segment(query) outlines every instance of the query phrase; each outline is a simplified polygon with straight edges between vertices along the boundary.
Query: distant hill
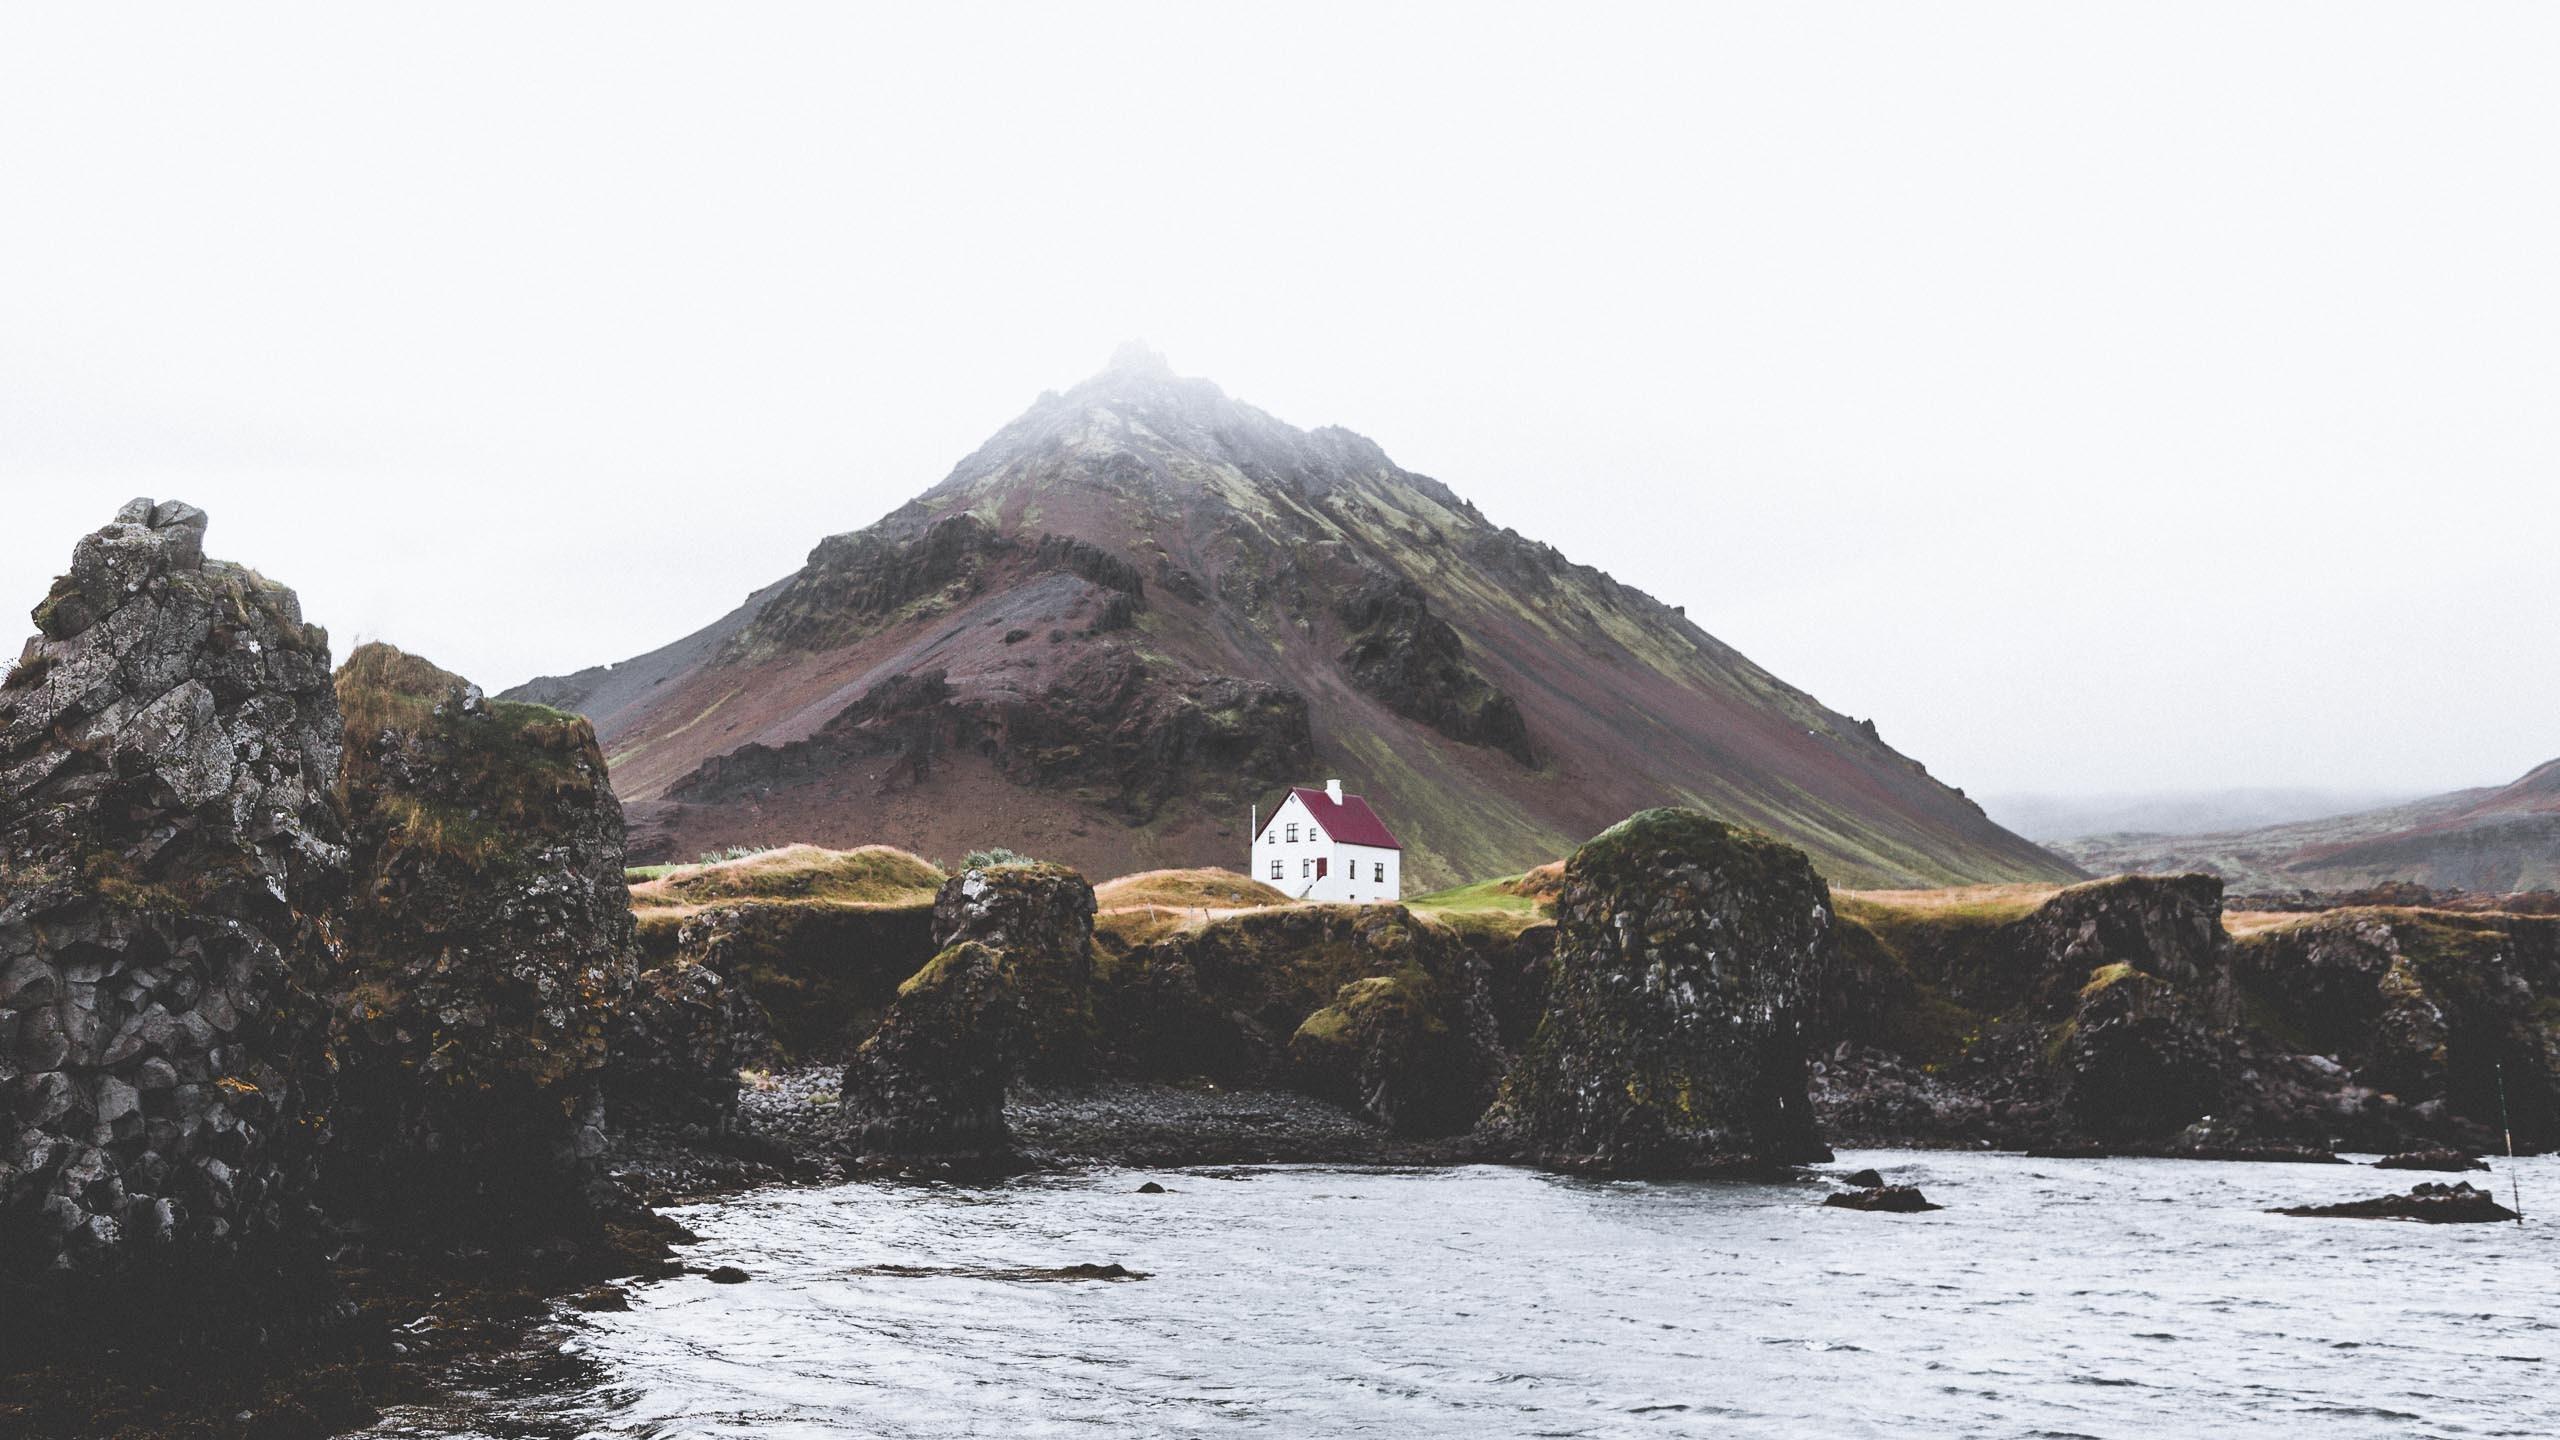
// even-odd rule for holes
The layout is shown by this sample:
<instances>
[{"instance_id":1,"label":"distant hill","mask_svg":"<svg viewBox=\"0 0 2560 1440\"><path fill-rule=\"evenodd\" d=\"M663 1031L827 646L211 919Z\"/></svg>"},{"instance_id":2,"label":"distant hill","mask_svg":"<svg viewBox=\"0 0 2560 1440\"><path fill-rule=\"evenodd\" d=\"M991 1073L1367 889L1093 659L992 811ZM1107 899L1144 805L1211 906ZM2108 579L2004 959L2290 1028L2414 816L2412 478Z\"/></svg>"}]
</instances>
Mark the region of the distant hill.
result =
<instances>
[{"instance_id":1,"label":"distant hill","mask_svg":"<svg viewBox=\"0 0 2560 1440\"><path fill-rule=\"evenodd\" d=\"M1536 866L1644 806L1687 803L1790 839L1846 884L1909 885L2071 878L2068 864L2007 831L1877 735L1760 668L1665 604L1490 521L1441 482L1401 469L1372 441L1338 428L1301 431L1132 349L1101 375L1037 402L922 495L867 529L822 540L804 565L705 630L621 664L535 681L510 693L586 713L604 738L635 825L635 855L684 856L718 845L764 841L895 844L948 860L976 845L1001 844L1103 873L1241 862L1250 805L1334 775L1371 798L1407 847L1408 886L1417 890Z\"/></svg>"},{"instance_id":2,"label":"distant hill","mask_svg":"<svg viewBox=\"0 0 2560 1440\"><path fill-rule=\"evenodd\" d=\"M2422 798L2418 792L2264 787L2107 795L2006 794L1979 797L1986 812L1997 822L2038 843L2114 834L2194 835L2252 829L2380 809Z\"/></svg>"},{"instance_id":3,"label":"distant hill","mask_svg":"<svg viewBox=\"0 0 2560 1440\"><path fill-rule=\"evenodd\" d=\"M2475 789L2349 814L2287 824L2196 835L2111 834L2056 841L2052 847L2096 873L2200 871L2223 876L2234 891L2354 890L2395 881L2491 894L2560 887L2560 761L2555 759L2505 787Z\"/></svg>"}]
</instances>

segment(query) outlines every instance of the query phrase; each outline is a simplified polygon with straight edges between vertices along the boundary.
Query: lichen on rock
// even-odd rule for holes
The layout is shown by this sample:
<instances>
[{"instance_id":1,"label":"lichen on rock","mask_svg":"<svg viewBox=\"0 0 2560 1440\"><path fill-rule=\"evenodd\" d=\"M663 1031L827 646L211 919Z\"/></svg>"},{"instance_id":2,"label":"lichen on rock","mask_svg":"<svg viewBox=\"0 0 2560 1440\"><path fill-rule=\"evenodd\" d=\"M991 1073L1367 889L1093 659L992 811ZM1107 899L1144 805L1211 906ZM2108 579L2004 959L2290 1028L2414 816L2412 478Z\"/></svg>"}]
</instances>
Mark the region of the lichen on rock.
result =
<instances>
[{"instance_id":1,"label":"lichen on rock","mask_svg":"<svg viewBox=\"0 0 2560 1440\"><path fill-rule=\"evenodd\" d=\"M1054 864L1034 862L969 867L944 884L933 909L934 942L945 950L963 941L977 941L993 949L1025 1010L1022 1060L1024 1077L1039 1081L1075 1080L1090 1074L1096 1044L1092 996L1095 901L1093 888L1076 872Z\"/></svg>"}]
</instances>

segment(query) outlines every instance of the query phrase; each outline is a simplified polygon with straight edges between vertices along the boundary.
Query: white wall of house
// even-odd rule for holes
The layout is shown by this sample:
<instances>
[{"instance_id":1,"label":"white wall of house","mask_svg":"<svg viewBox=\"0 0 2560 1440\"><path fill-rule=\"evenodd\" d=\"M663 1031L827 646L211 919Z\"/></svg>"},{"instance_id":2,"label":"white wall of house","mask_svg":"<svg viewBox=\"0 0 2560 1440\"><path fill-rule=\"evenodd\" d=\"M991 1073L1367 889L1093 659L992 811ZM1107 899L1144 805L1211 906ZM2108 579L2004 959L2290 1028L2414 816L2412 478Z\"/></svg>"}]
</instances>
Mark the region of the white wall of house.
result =
<instances>
[{"instance_id":1,"label":"white wall of house","mask_svg":"<svg viewBox=\"0 0 2560 1440\"><path fill-rule=\"evenodd\" d=\"M1315 901L1393 901L1401 898L1400 852L1391 848L1336 843L1323 829L1296 794L1292 793L1264 826L1252 848L1252 876L1294 898Z\"/></svg>"}]
</instances>

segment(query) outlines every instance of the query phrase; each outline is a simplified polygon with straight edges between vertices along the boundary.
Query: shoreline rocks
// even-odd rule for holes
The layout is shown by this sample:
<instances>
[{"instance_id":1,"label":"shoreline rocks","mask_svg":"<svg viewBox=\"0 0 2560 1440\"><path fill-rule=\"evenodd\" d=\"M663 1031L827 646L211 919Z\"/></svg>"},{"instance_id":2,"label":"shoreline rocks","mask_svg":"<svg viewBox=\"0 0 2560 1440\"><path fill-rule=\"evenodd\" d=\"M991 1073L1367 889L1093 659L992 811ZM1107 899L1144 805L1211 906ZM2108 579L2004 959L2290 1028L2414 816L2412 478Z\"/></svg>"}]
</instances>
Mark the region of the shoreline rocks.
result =
<instances>
[{"instance_id":1,"label":"shoreline rocks","mask_svg":"<svg viewBox=\"0 0 2560 1440\"><path fill-rule=\"evenodd\" d=\"M1831 896L1803 852L1691 811L1651 810L1632 817L1583 846L1566 865L1549 992L1543 1017L1505 1081L1487 1132L1552 1166L1617 1174L1661 1173L1741 1161L1782 1164L1827 1159L1807 1096L1804 1043L1833 958Z\"/></svg>"},{"instance_id":2,"label":"shoreline rocks","mask_svg":"<svg viewBox=\"0 0 2560 1440\"><path fill-rule=\"evenodd\" d=\"M2429 1223L2487 1223L2517 1220L2517 1213L2496 1202L2493 1196L2462 1181L2447 1185L2422 1182L2407 1193L2334 1204L2275 1208L2268 1213L2297 1217L2405 1220Z\"/></svg>"}]
</instances>

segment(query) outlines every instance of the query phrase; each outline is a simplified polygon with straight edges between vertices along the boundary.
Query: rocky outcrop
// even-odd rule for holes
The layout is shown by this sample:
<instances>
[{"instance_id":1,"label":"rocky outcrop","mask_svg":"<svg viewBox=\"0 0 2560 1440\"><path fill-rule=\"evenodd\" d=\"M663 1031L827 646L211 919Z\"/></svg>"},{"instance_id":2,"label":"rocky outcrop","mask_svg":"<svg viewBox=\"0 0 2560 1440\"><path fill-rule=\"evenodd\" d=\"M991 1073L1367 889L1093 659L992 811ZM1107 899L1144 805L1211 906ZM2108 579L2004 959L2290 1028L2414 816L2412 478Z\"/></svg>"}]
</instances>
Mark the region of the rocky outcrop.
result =
<instances>
[{"instance_id":1,"label":"rocky outcrop","mask_svg":"<svg viewBox=\"0 0 2560 1440\"><path fill-rule=\"evenodd\" d=\"M338 958L328 918L347 887L347 854L331 797L341 740L325 632L303 622L294 593L244 568L204 557L205 514L179 502L134 501L76 547L70 569L34 613L39 630L0 685L0 1279L221 1259L291 1229L305 1208L322 1068L323 992ZM0 1293L0 1311L25 1320L34 1312Z\"/></svg>"},{"instance_id":2,"label":"rocky outcrop","mask_svg":"<svg viewBox=\"0 0 2560 1440\"><path fill-rule=\"evenodd\" d=\"M2066 889L2003 937L2031 985L2024 1002L2033 1012L2062 1019L2053 1053L2064 1113L2072 1123L2102 1140L2137 1140L2173 1134L2218 1109L2223 1098L2224 1040L2237 1021L2228 936L2221 925L2221 883L2206 876L2121 878Z\"/></svg>"},{"instance_id":3,"label":"rocky outcrop","mask_svg":"<svg viewBox=\"0 0 2560 1440\"><path fill-rule=\"evenodd\" d=\"M1804 1045L1834 952L1830 891L1801 851L1690 811L1642 811L1583 846L1568 862L1558 906L1553 978L1544 1015L1508 1078L1487 1128L1499 1139L1549 1164L1616 1173L1672 1172L1727 1160L1791 1163L1827 1157L1806 1095Z\"/></svg>"},{"instance_id":4,"label":"rocky outcrop","mask_svg":"<svg viewBox=\"0 0 2560 1440\"><path fill-rule=\"evenodd\" d=\"M2251 1113L2266 1129L2337 1136L2361 1148L2392 1149L2433 1142L2486 1150L2510 1121L2519 1143L2543 1149L2560 1139L2560 919L2412 910L2340 910L2258 930L2237 944L2236 967L2259 1049L2299 1056L2297 1083L2261 1087Z\"/></svg>"},{"instance_id":5,"label":"rocky outcrop","mask_svg":"<svg viewBox=\"0 0 2560 1440\"><path fill-rule=\"evenodd\" d=\"M1008 1144L1003 1101L1021 1062L1024 1009L1006 974L1001 953L976 941L965 941L938 954L906 983L877 1030L857 1048L845 1070L840 1113L847 1141L863 1152L898 1155L999 1152Z\"/></svg>"},{"instance_id":6,"label":"rocky outcrop","mask_svg":"<svg viewBox=\"0 0 2560 1440\"><path fill-rule=\"evenodd\" d=\"M602 1144L602 1080L610 1037L634 983L633 923L623 873L622 817L591 727L583 719L530 704L488 700L464 680L384 644L358 648L336 678L349 741L340 785L358 879L345 924L349 961L336 989L334 1046L341 1072L326 1171L332 1203L353 1213L389 1208L467 1227L507 1216L571 1214L583 1206Z\"/></svg>"},{"instance_id":7,"label":"rocky outcrop","mask_svg":"<svg viewBox=\"0 0 2560 1440\"><path fill-rule=\"evenodd\" d=\"M1009 982L1026 1009L1021 1055L1024 1078L1045 1082L1081 1079L1091 1072L1096 1039L1092 998L1095 900L1093 889L1078 873L1044 862L974 866L949 879L932 908L935 943L944 949L969 940L996 950Z\"/></svg>"},{"instance_id":8,"label":"rocky outcrop","mask_svg":"<svg viewBox=\"0 0 2560 1440\"><path fill-rule=\"evenodd\" d=\"M1224 916L1135 947L1111 960L1098 978L1097 1010L1110 1073L1148 1079L1210 1079L1229 1086L1295 1085L1410 1134L1446 1134L1466 1129L1489 1103L1504 1060L1485 966L1457 937L1398 906L1284 905Z\"/></svg>"},{"instance_id":9,"label":"rocky outcrop","mask_svg":"<svg viewBox=\"0 0 2560 1440\"><path fill-rule=\"evenodd\" d=\"M2269 1212L2297 1217L2330 1218L2366 1218L2415 1221L2425 1223L2497 1223L2517 1220L2517 1213L2496 1202L2494 1196L2463 1181L2450 1184L2421 1183L2405 1194L2324 1205L2285 1207Z\"/></svg>"},{"instance_id":10,"label":"rocky outcrop","mask_svg":"<svg viewBox=\"0 0 2560 1440\"><path fill-rule=\"evenodd\" d=\"M1351 634L1339 661L1356 686L1401 715L1427 725L1452 739L1500 750L1524 766L1534 767L1538 760L1517 702L1487 681L1466 659L1463 640L1446 621L1431 613L1426 592L1409 580L1381 577L1339 604L1339 616Z\"/></svg>"},{"instance_id":11,"label":"rocky outcrop","mask_svg":"<svg viewBox=\"0 0 2560 1440\"><path fill-rule=\"evenodd\" d=\"M1289 1075L1296 1088L1364 1115L1403 1135L1435 1136L1463 1133L1484 1113L1498 1089L1502 1060L1486 1007L1446 993L1450 983L1418 965L1345 984L1328 1005L1308 1016L1289 1039ZM1474 978L1472 971L1461 971L1458 984Z\"/></svg>"},{"instance_id":12,"label":"rocky outcrop","mask_svg":"<svg viewBox=\"0 0 2560 1440\"><path fill-rule=\"evenodd\" d=\"M664 961L642 970L612 1040L606 1075L606 1097L617 1126L634 1119L652 1119L717 1134L727 1130L737 1115L741 1070L759 1055L763 1015L743 989L712 968L687 958Z\"/></svg>"},{"instance_id":13,"label":"rocky outcrop","mask_svg":"<svg viewBox=\"0 0 2560 1440\"><path fill-rule=\"evenodd\" d=\"M751 1063L786 1065L841 1062L873 1029L907 978L935 954L932 912L923 905L846 906L740 901L710 905L680 923L674 948L675 962L721 976L739 1016L735 1050Z\"/></svg>"}]
</instances>

